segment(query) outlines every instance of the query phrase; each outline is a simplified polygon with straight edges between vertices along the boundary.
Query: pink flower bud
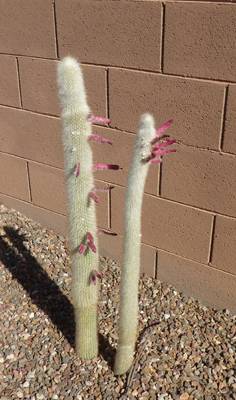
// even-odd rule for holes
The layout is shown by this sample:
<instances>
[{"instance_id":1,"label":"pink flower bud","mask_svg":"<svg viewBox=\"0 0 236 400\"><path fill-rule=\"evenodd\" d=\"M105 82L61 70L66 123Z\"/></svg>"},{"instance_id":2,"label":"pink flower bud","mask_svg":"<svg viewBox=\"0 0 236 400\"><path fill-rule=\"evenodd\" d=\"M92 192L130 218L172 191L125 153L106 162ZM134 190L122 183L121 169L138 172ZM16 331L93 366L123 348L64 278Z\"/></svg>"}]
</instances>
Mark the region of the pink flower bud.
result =
<instances>
[{"instance_id":1,"label":"pink flower bud","mask_svg":"<svg viewBox=\"0 0 236 400\"><path fill-rule=\"evenodd\" d=\"M119 168L119 166L118 165L104 164L94 164L93 167L93 169L105 169L118 170Z\"/></svg>"},{"instance_id":2,"label":"pink flower bud","mask_svg":"<svg viewBox=\"0 0 236 400\"><path fill-rule=\"evenodd\" d=\"M91 277L94 285L96 285L96 277L100 279L102 278L101 274L100 274L95 270L93 270L91 274Z\"/></svg>"},{"instance_id":3,"label":"pink flower bud","mask_svg":"<svg viewBox=\"0 0 236 400\"><path fill-rule=\"evenodd\" d=\"M89 240L89 241L93 243L94 241L94 239L91 233L90 232L86 232L88 233L86 234Z\"/></svg>"},{"instance_id":4,"label":"pink flower bud","mask_svg":"<svg viewBox=\"0 0 236 400\"><path fill-rule=\"evenodd\" d=\"M79 248L79 253L82 254L83 254L86 248L86 245L83 243L82 243Z\"/></svg>"},{"instance_id":5,"label":"pink flower bud","mask_svg":"<svg viewBox=\"0 0 236 400\"><path fill-rule=\"evenodd\" d=\"M94 194L92 190L89 194L89 195L97 204L99 202L99 198L95 195L95 192Z\"/></svg>"},{"instance_id":6,"label":"pink flower bud","mask_svg":"<svg viewBox=\"0 0 236 400\"><path fill-rule=\"evenodd\" d=\"M89 140L93 140L101 143L107 143L111 145L113 145L111 144L113 143L108 140L97 135L90 135L89 138Z\"/></svg>"},{"instance_id":7,"label":"pink flower bud","mask_svg":"<svg viewBox=\"0 0 236 400\"><path fill-rule=\"evenodd\" d=\"M78 163L77 166L75 174L76 178L79 176L80 172L80 163Z\"/></svg>"},{"instance_id":8,"label":"pink flower bud","mask_svg":"<svg viewBox=\"0 0 236 400\"><path fill-rule=\"evenodd\" d=\"M95 254L96 252L97 251L95 246L94 243L90 242L89 241L88 245Z\"/></svg>"}]
</instances>

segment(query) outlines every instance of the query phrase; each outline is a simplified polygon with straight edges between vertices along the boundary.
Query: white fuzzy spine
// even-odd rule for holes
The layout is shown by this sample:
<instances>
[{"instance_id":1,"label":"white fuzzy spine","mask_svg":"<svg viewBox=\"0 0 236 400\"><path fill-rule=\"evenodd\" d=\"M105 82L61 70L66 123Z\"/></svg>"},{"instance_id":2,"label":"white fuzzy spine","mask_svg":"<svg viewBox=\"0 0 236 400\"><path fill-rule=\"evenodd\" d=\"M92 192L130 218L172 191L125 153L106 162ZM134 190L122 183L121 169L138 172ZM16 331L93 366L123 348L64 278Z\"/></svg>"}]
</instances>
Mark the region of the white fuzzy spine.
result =
<instances>
[{"instance_id":1,"label":"white fuzzy spine","mask_svg":"<svg viewBox=\"0 0 236 400\"><path fill-rule=\"evenodd\" d=\"M114 371L116 375L124 374L130 367L132 363L137 331L138 305L138 286L140 267L141 229L141 217L142 203L144 188L149 166L148 157L151 152L151 142L155 137L154 118L149 114L144 114L141 118L140 128L137 133L129 172L126 192L125 207L125 225L124 248L120 294L119 329L119 335L118 346L115 359Z\"/></svg>"},{"instance_id":2,"label":"white fuzzy spine","mask_svg":"<svg viewBox=\"0 0 236 400\"><path fill-rule=\"evenodd\" d=\"M86 96L80 64L73 57L65 57L58 65L58 82L59 94L62 106L63 144L64 149L65 169L67 191L70 234L70 247L72 267L72 294L75 311L76 327L76 353L82 358L91 358L97 356L98 352L97 317L97 308L99 284L95 286L92 282L91 275L93 270L98 270L99 259L98 254L97 232L95 209L94 201L90 198L89 194L94 187L94 183L92 171L92 152L89 144L88 139L91 134L91 122L87 121L90 111L86 101ZM83 255L78 252L81 243L86 242L86 235L87 231L91 233L94 239L94 244L97 250L96 254L88 246ZM77 178L75 174L78 163L80 163L80 173Z\"/></svg>"}]
</instances>

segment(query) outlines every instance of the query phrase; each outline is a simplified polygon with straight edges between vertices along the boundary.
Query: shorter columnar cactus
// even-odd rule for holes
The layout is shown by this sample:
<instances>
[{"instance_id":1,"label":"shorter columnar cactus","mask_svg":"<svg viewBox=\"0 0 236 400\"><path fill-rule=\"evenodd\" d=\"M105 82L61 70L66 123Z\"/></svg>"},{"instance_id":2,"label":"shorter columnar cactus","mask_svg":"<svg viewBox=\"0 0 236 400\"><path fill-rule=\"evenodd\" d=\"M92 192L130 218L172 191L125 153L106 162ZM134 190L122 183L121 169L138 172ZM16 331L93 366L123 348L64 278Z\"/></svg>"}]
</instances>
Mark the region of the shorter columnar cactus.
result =
<instances>
[{"instance_id":1,"label":"shorter columnar cactus","mask_svg":"<svg viewBox=\"0 0 236 400\"><path fill-rule=\"evenodd\" d=\"M170 152L174 152L174 149L163 149L176 141L174 139L163 143L157 143L162 139L169 136L161 133L168 127L172 121L169 121L155 132L153 117L149 114L144 114L141 118L140 130L137 133L129 172L126 192L125 207L125 225L124 248L120 294L119 329L119 337L117 350L115 360L114 372L118 375L124 374L130 367L132 363L137 331L138 297L138 286L140 263L141 231L141 216L142 202L144 187L149 165L162 162L162 159L157 157Z\"/></svg>"},{"instance_id":2,"label":"shorter columnar cactus","mask_svg":"<svg viewBox=\"0 0 236 400\"><path fill-rule=\"evenodd\" d=\"M92 122L110 123L109 119L94 117L91 113L86 101L86 97L80 65L74 58L66 57L58 64L58 80L59 94L62 106L63 140L68 206L70 237L70 248L72 267L72 295L75 309L76 329L76 353L82 358L91 358L97 356L98 352L97 315L98 289L97 278L101 278L98 268L99 263L95 205L98 201L96 190L106 190L111 188L98 188L94 186L93 171L97 169L119 169L117 165L93 164L92 157L92 152L89 142L91 140L112 144L109 141L91 133Z\"/></svg>"}]
</instances>

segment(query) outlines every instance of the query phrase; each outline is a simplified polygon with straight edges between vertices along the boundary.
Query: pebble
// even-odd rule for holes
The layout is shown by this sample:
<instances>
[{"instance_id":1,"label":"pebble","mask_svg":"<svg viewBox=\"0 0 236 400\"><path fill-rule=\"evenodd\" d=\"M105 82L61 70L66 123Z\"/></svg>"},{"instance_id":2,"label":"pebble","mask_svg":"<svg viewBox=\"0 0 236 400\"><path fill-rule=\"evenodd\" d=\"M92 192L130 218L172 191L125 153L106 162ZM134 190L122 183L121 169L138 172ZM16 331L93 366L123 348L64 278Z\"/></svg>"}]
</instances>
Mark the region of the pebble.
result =
<instances>
[{"instance_id":1,"label":"pebble","mask_svg":"<svg viewBox=\"0 0 236 400\"><path fill-rule=\"evenodd\" d=\"M45 228L16 211L0 205L0 324L1 328L0 345L0 398L4 400L8 399L53 400L111 399L166 400L236 400L236 318L226 310L220 311L204 305L190 297L179 293L170 286L144 275L139 278L139 320L137 347L138 363L130 384L131 388L126 395L126 388L128 373L120 377L114 376L112 369L118 337L117 325L118 319L117 308L121 266L107 257L100 257L100 266L102 277L99 304L99 313L100 355L94 359L85 361L76 356L74 346L74 317L70 289L72 275L68 246L68 240Z\"/></svg>"}]
</instances>

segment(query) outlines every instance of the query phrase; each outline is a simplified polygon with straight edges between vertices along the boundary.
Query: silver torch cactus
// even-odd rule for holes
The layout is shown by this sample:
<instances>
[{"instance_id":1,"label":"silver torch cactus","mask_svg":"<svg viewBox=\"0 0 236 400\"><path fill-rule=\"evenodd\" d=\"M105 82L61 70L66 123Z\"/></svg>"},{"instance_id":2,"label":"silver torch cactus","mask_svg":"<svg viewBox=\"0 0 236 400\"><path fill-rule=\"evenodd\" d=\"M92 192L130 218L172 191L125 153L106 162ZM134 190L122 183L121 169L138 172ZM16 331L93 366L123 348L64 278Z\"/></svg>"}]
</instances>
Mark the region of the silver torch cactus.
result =
<instances>
[{"instance_id":1,"label":"silver torch cactus","mask_svg":"<svg viewBox=\"0 0 236 400\"><path fill-rule=\"evenodd\" d=\"M141 215L143 194L146 178L150 164L158 163L162 162L161 155L176 151L173 149L163 149L176 141L174 140L169 140L163 143L159 143L163 138L169 136L161 133L171 124L172 120L169 121L159 129L155 130L153 117L149 114L145 114L141 116L140 128L137 133L127 183L125 205L125 224L123 260L121 277L120 298L119 323L119 334L118 345L115 360L114 371L116 375L121 375L128 371L132 364L137 332L138 318L138 286L140 266L141 230Z\"/></svg>"},{"instance_id":2,"label":"silver torch cactus","mask_svg":"<svg viewBox=\"0 0 236 400\"><path fill-rule=\"evenodd\" d=\"M106 123L111 122L104 118L94 117L91 113L86 101L86 96L80 64L74 58L67 56L58 63L57 77L59 92L62 108L61 116L62 120L63 140L68 209L70 244L70 252L72 267L72 295L75 313L76 331L75 343L77 356L88 359L98 356L98 332L97 321L99 285L98 278L102 278L99 272L99 262L97 232L95 204L99 201L95 191L103 188L95 188L93 173L96 169L119 169L117 165L93 164L92 150L89 141L93 140L112 144L107 140L92 134L92 121Z\"/></svg>"}]
</instances>

